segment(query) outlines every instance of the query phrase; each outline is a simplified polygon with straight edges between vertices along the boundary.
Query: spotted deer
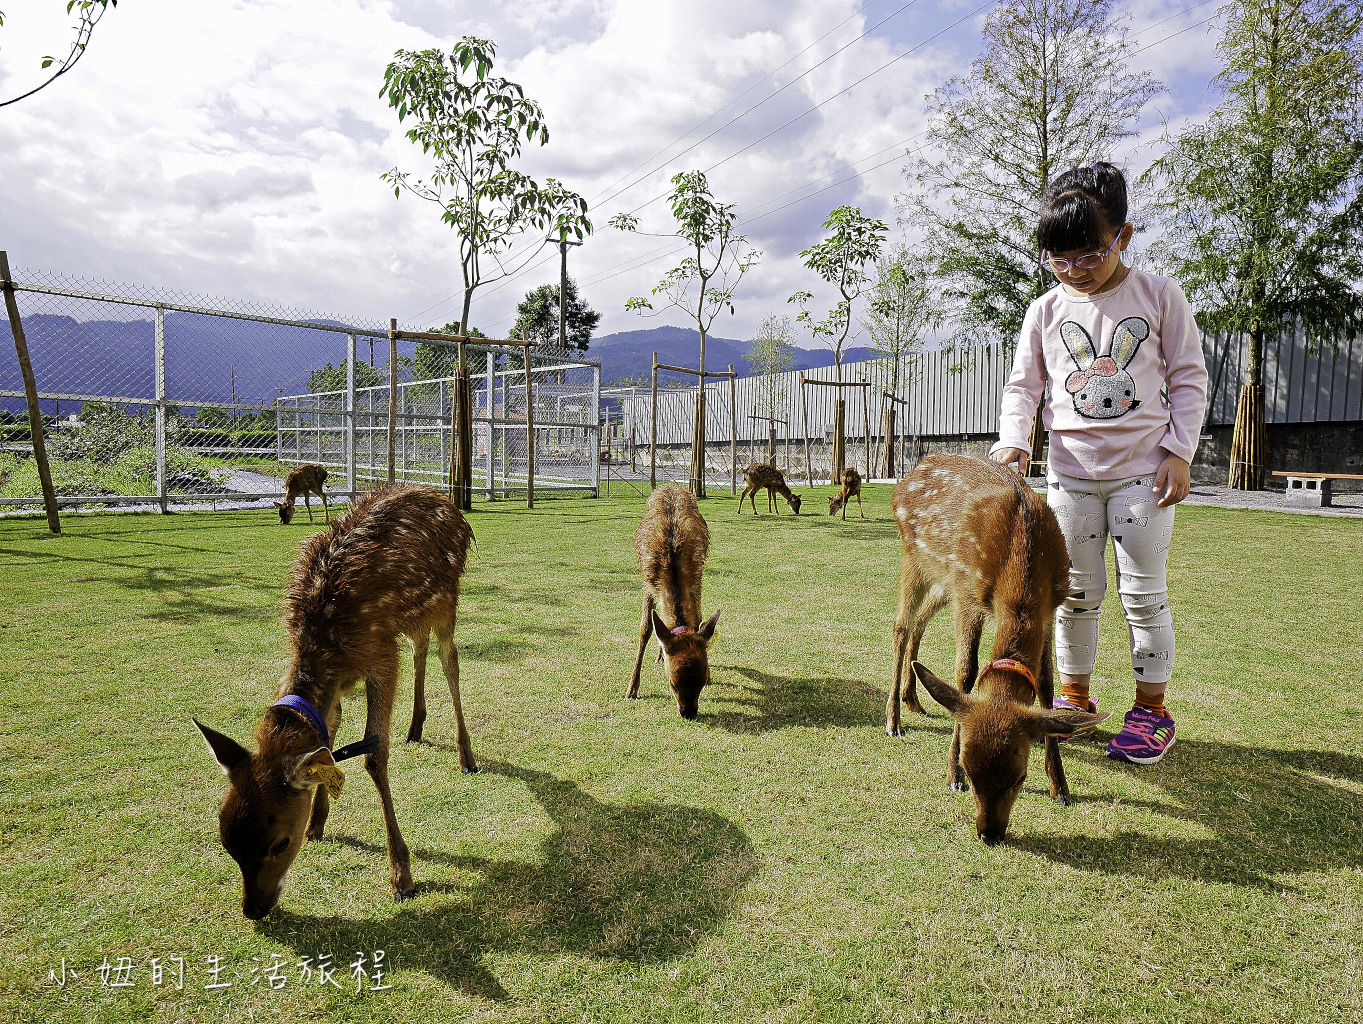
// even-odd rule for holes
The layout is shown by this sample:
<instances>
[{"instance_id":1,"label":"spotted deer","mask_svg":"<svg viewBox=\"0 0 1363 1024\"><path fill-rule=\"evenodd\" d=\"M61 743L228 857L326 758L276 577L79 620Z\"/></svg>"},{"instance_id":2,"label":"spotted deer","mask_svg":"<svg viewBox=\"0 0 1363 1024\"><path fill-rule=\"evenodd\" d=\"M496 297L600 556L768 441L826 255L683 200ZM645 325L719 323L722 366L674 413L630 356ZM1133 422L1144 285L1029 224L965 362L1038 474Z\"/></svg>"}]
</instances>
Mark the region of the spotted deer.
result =
<instances>
[{"instance_id":1,"label":"spotted deer","mask_svg":"<svg viewBox=\"0 0 1363 1024\"><path fill-rule=\"evenodd\" d=\"M790 491L781 472L768 463L752 463L744 470L745 486L740 496L739 509L741 515L744 500L749 500L756 516L755 493L762 488L766 488L770 512L779 510L775 503L775 494L783 496L794 514L798 515L801 507L801 496Z\"/></svg>"},{"instance_id":2,"label":"spotted deer","mask_svg":"<svg viewBox=\"0 0 1363 1024\"><path fill-rule=\"evenodd\" d=\"M862 508L861 493L862 478L859 472L854 468L848 467L843 470L841 491L829 498L829 515L831 516L841 510L841 518L845 521L847 504L854 495L857 500L861 517L865 518Z\"/></svg>"},{"instance_id":3,"label":"spotted deer","mask_svg":"<svg viewBox=\"0 0 1363 1024\"><path fill-rule=\"evenodd\" d=\"M911 712L924 713L915 690L915 677L956 720L948 761L948 782L953 792L975 791L977 833L987 844L1002 840L1026 774L1032 742L1044 739L1046 768L1052 797L1063 805L1070 800L1056 736L1094 727L1110 715L1053 709L1053 615L1069 591L1069 559L1063 534L1049 506L1010 468L964 456L940 454L926 457L896 488L891 502L903 542L899 602L894 628L895 649L894 680L886 710L886 733L902 735L900 708L906 653L911 666L905 697ZM949 685L916 660L926 623L949 602L953 603L956 640L955 686ZM984 621L992 615L997 626L990 662L979 668L979 648Z\"/></svg>"},{"instance_id":4,"label":"spotted deer","mask_svg":"<svg viewBox=\"0 0 1363 1024\"><path fill-rule=\"evenodd\" d=\"M364 495L328 529L311 536L302 546L291 573L284 605L284 623L292 654L274 701L255 730L255 752L195 720L230 785L219 810L219 832L224 847L240 867L243 880L243 913L252 920L264 917L279 900L286 874L306 839L321 839L331 800L340 794L342 778L337 762L360 754L378 792L386 829L391 882L399 902L414 894L409 852L395 818L388 773L391 719L398 674L400 635L410 638L414 651L416 702L409 738L419 738L425 714L424 672L432 631L454 706L458 760L463 772L477 771L460 703L458 658L454 635L459 588L473 533L453 500L430 488L390 487ZM363 741L333 751L332 740L340 726L342 698L363 680L366 716Z\"/></svg>"},{"instance_id":5,"label":"spotted deer","mask_svg":"<svg viewBox=\"0 0 1363 1024\"><path fill-rule=\"evenodd\" d=\"M321 498L324 508L325 520L329 522L329 508L323 486L328 474L325 468L317 464L304 464L296 467L289 472L285 480L285 501L273 503L278 512L282 524L290 524L293 517L296 499L301 495L304 499L309 518L309 523L313 522L309 494L316 494Z\"/></svg>"},{"instance_id":6,"label":"spotted deer","mask_svg":"<svg viewBox=\"0 0 1363 1024\"><path fill-rule=\"evenodd\" d=\"M643 612L638 650L627 698L638 696L642 661L650 636L658 637L667 677L682 717L691 721L697 717L699 692L710 680L708 652L720 613L718 608L708 620L701 621L702 574L709 547L709 531L694 496L685 488L664 485L652 493L635 536L635 549L643 581Z\"/></svg>"}]
</instances>

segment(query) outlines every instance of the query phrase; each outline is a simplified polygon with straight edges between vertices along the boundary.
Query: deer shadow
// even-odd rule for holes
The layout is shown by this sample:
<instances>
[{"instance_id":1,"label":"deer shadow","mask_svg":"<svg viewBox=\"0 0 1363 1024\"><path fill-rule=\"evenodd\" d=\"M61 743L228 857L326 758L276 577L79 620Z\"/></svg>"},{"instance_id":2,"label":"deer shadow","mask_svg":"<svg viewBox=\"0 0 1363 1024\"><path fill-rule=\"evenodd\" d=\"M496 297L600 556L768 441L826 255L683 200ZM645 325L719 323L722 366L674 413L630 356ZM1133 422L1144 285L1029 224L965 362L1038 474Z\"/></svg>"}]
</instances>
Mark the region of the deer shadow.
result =
<instances>
[{"instance_id":1,"label":"deer shadow","mask_svg":"<svg viewBox=\"0 0 1363 1024\"><path fill-rule=\"evenodd\" d=\"M1165 800L1123 800L1126 806L1143 808L1197 826L1205 835L1194 838L1163 835L1151 830L1124 827L1103 838L1058 835L1009 837L1008 843L1083 871L1157 879L1177 877L1277 891L1284 888L1281 875L1358 869L1363 866L1363 845L1359 841L1359 822L1363 820L1363 758L1338 752L1260 748L1211 741L1181 740L1157 767L1135 769L1165 792ZM1079 759L1092 779L1086 800L1102 800L1101 781L1106 771L1127 772L1132 768L1109 761L1101 749L1067 744L1066 760Z\"/></svg>"},{"instance_id":2,"label":"deer shadow","mask_svg":"<svg viewBox=\"0 0 1363 1024\"><path fill-rule=\"evenodd\" d=\"M708 687L698 720L733 733L759 733L792 727L883 728L885 696L881 688L863 681L828 675L799 678L773 675L747 666L717 666L713 668L721 674L721 680ZM724 680L731 673L745 677L752 685ZM927 728L946 729L950 726L928 724Z\"/></svg>"},{"instance_id":3,"label":"deer shadow","mask_svg":"<svg viewBox=\"0 0 1363 1024\"><path fill-rule=\"evenodd\" d=\"M524 782L556 825L534 861L498 860L413 849L416 859L458 866L478 876L471 884L418 884L416 898L382 922L354 921L334 916L312 916L278 908L255 927L304 956L320 948L386 950L391 967L420 970L468 993L497 1001L511 996L482 962L486 953L499 950L544 957L573 955L640 963L663 962L688 953L728 916L760 862L750 840L736 824L710 810L649 802L614 806L584 793L576 784L544 772L486 761L482 771ZM346 838L334 840L373 851L379 861L384 848Z\"/></svg>"}]
</instances>

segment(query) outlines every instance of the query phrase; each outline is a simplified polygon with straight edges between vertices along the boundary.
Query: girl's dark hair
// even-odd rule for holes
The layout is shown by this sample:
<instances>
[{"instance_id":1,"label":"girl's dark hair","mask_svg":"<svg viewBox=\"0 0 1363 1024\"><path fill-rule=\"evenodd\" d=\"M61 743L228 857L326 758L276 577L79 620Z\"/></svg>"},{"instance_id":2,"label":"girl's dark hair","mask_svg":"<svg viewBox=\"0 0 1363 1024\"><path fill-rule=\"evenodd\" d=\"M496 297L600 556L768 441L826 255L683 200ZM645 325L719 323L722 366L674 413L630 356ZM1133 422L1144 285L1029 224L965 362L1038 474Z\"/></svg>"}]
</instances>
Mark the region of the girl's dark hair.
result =
<instances>
[{"instance_id":1,"label":"girl's dark hair","mask_svg":"<svg viewBox=\"0 0 1363 1024\"><path fill-rule=\"evenodd\" d=\"M1105 244L1104 236L1120 229L1127 221L1127 187L1123 172L1111 163L1100 162L1070 170L1060 175L1049 184L1042 198L1042 210L1037 229L1038 250L1053 253L1083 249L1096 249Z\"/></svg>"}]
</instances>

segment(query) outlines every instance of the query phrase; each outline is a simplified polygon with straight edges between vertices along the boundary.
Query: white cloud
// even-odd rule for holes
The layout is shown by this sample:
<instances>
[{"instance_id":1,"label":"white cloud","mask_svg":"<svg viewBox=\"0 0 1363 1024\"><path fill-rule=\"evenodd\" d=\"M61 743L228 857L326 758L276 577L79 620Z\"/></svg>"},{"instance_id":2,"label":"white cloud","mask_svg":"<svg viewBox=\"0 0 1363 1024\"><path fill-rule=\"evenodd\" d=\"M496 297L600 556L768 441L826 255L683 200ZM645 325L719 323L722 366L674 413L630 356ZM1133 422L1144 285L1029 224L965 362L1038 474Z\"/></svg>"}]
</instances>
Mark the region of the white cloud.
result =
<instances>
[{"instance_id":1,"label":"white cloud","mask_svg":"<svg viewBox=\"0 0 1363 1024\"><path fill-rule=\"evenodd\" d=\"M627 236L605 226L611 213L638 208L645 227L666 231L668 177L680 169L708 168L716 197L736 204L752 243L767 254L737 294L738 315L715 326L721 335L742 337L792 292L814 283L794 255L815 240L829 208L848 201L893 224L902 145L923 129L923 96L964 66L978 44L978 23L968 22L925 47L921 42L972 9L948 2L911 9L796 82L798 76L895 8L873 4L855 18L856 0L649 0L523 0L517 4L434 0L335 0L324 8L281 0L139 0L110 10L78 68L38 95L0 112L0 220L11 264L385 321L391 316L426 326L455 317L461 301L455 238L433 207L409 195L397 200L378 175L393 165L423 176L429 166L377 91L394 50L445 47L467 32L496 40L499 72L521 83L546 112L551 144L526 154L525 170L539 177L554 176L592 200L597 233L570 255L570 271L603 317L602 333L656 324L622 311L625 297L646 292L671 264L658 240ZM37 78L37 58L61 50L69 18L53 3L43 19L9 11L0 35L0 97ZM494 333L508 329L523 292L558 276L556 251L516 279L482 289L474 299L474 322ZM1186 80L1177 115L1199 110L1211 44L1192 31L1180 37L1179 51L1146 50L1151 69ZM681 151L769 95L780 84L788 87L687 153ZM1140 6L1144 26L1179 10L1168 4ZM916 45L915 50L843 96L834 94ZM1196 13L1155 30L1154 38L1197 19ZM816 45L766 81L766 76L811 43Z\"/></svg>"}]
</instances>

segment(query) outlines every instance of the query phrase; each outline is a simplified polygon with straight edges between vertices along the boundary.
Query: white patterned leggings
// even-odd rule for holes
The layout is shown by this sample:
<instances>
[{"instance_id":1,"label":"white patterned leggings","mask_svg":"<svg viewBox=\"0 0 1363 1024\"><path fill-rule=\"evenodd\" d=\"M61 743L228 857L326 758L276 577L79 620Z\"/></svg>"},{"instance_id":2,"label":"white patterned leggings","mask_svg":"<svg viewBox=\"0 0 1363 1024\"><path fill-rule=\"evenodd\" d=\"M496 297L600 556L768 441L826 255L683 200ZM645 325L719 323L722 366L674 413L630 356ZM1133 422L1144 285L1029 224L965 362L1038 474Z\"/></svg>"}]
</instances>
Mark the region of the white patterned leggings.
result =
<instances>
[{"instance_id":1,"label":"white patterned leggings","mask_svg":"<svg viewBox=\"0 0 1363 1024\"><path fill-rule=\"evenodd\" d=\"M1051 473L1048 480L1048 503L1055 512L1069 548L1072 585L1075 591L1056 613L1056 645L1058 668L1065 675L1080 676L1092 673L1097 660L1100 608L1107 589L1106 549L1109 533L1113 539L1119 592L1129 630L1133 672L1138 684L1162 685L1171 679L1175 645L1167 588L1167 564L1174 520L1174 506L1158 507L1153 475L1110 481L1078 479Z\"/></svg>"}]
</instances>

